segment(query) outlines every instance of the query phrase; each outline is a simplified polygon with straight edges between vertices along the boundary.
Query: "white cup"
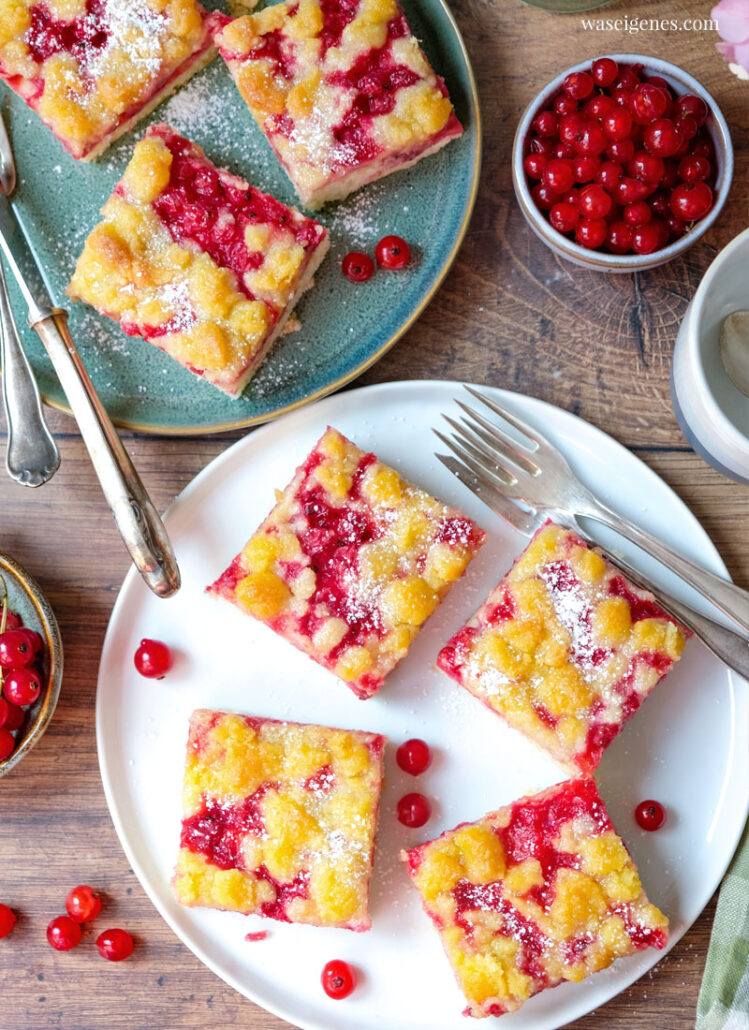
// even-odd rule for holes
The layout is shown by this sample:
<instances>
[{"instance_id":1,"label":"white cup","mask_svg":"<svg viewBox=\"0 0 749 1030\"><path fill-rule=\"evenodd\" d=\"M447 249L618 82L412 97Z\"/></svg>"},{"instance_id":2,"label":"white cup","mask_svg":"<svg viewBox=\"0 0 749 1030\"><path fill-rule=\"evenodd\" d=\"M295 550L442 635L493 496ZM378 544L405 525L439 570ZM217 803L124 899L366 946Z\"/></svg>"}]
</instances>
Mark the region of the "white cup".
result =
<instances>
[{"instance_id":1,"label":"white cup","mask_svg":"<svg viewBox=\"0 0 749 1030\"><path fill-rule=\"evenodd\" d=\"M728 376L721 360L719 345L721 325L726 316L738 310L749 310L749 229L746 229L729 243L717 256L706 272L688 308L678 333L672 366L671 391L675 414L685 436L694 449L714 468L735 480L749 484L749 398L739 391Z\"/></svg>"}]
</instances>

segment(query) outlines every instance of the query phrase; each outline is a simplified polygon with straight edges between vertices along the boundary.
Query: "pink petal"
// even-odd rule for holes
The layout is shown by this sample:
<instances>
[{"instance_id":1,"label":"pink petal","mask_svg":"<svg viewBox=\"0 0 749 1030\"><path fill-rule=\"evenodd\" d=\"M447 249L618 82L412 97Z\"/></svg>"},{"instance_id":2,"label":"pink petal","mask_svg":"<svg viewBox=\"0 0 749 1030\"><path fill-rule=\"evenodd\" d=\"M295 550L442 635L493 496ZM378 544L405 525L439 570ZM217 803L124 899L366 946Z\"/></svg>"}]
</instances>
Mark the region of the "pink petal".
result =
<instances>
[{"instance_id":1,"label":"pink petal","mask_svg":"<svg viewBox=\"0 0 749 1030\"><path fill-rule=\"evenodd\" d=\"M749 40L749 0L723 0L712 10L711 17L718 23L718 31L722 38L730 43L741 43Z\"/></svg>"},{"instance_id":2,"label":"pink petal","mask_svg":"<svg viewBox=\"0 0 749 1030\"><path fill-rule=\"evenodd\" d=\"M716 49L728 63L735 63L734 48L733 44L723 43L716 43Z\"/></svg>"},{"instance_id":3,"label":"pink petal","mask_svg":"<svg viewBox=\"0 0 749 1030\"><path fill-rule=\"evenodd\" d=\"M734 47L734 55L732 63L738 64L748 72L749 72L749 41L740 44Z\"/></svg>"}]
</instances>

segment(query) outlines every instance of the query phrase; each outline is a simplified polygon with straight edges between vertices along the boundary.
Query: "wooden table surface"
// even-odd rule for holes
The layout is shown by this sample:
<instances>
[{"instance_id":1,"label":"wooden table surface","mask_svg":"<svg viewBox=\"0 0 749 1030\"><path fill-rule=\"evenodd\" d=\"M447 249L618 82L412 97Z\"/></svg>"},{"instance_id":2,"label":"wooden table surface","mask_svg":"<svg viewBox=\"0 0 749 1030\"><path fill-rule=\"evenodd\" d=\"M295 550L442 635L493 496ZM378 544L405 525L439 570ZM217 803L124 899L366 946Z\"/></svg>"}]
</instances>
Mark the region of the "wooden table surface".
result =
<instances>
[{"instance_id":1,"label":"wooden table surface","mask_svg":"<svg viewBox=\"0 0 749 1030\"><path fill-rule=\"evenodd\" d=\"M679 431L669 402L669 368L678 325L701 277L716 253L749 222L749 86L734 78L714 50L715 33L678 30L628 33L583 31L578 16L555 16L523 7L517 0L456 0L455 11L472 56L481 94L485 130L484 163L478 204L462 251L440 292L415 327L358 384L410 378L462 378L528 392L582 416L634 450L672 486L704 523L738 583L749 587L749 490L722 477L692 452ZM98 661L107 621L128 563L73 422L55 412L50 418L62 451L62 467L52 482L39 491L24 490L0 475L0 547L23 563L42 584L59 618L65 646L65 676L56 715L40 745L0 786L0 899L20 911L15 933L0 944L0 1024L7 1030L121 1030L192 1030L241 1026L253 1030L286 1026L234 992L204 967L161 921L129 867L110 821L98 772L94 724L94 703ZM737 144L737 166L731 198L716 227L683 258L646 274L608 277L581 271L558 260L528 231L514 199L508 168L514 129L522 109L544 83L566 66L599 53L631 51L668 58L696 76L720 102ZM714 909L714 899L686 936L652 972L604 1008L574 1023L575 1030L691 1029ZM44 940L47 921L61 911L69 888L87 882L107 893L102 925L124 925L136 935L137 952L126 964L104 964L89 944L65 955L53 952ZM228 436L199 439L128 438L125 443L160 509L233 440ZM657 5L635 0L612 4L601 16L708 17L707 0L671 0Z\"/></svg>"}]
</instances>

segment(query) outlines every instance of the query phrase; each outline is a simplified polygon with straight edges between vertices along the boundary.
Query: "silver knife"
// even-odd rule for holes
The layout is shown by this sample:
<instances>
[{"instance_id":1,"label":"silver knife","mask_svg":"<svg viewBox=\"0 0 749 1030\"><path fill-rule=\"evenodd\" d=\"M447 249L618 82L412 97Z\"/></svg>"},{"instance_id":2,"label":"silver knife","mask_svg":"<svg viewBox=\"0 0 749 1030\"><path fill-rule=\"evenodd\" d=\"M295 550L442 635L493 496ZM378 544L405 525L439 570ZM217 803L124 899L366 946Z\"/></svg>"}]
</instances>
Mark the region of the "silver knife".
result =
<instances>
[{"instance_id":1,"label":"silver knife","mask_svg":"<svg viewBox=\"0 0 749 1030\"><path fill-rule=\"evenodd\" d=\"M28 324L40 337L65 393L120 533L136 567L149 587L160 597L168 597L180 588L180 574L166 530L93 386L69 332L66 311L54 303L43 265L37 256L12 204L4 196L0 196L0 247L17 282L28 308Z\"/></svg>"}]
</instances>

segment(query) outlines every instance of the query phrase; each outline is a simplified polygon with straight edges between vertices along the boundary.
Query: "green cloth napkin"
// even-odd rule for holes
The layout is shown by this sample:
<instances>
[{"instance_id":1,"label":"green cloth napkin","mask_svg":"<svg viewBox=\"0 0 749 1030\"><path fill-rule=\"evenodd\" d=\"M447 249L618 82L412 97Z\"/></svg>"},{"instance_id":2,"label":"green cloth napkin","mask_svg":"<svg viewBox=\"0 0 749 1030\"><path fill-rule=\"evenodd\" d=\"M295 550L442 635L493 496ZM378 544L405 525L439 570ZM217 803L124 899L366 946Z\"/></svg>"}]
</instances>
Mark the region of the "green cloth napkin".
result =
<instances>
[{"instance_id":1,"label":"green cloth napkin","mask_svg":"<svg viewBox=\"0 0 749 1030\"><path fill-rule=\"evenodd\" d=\"M712 932L704 976L698 1000L696 1030L749 1030L749 822L721 887Z\"/></svg>"}]
</instances>

